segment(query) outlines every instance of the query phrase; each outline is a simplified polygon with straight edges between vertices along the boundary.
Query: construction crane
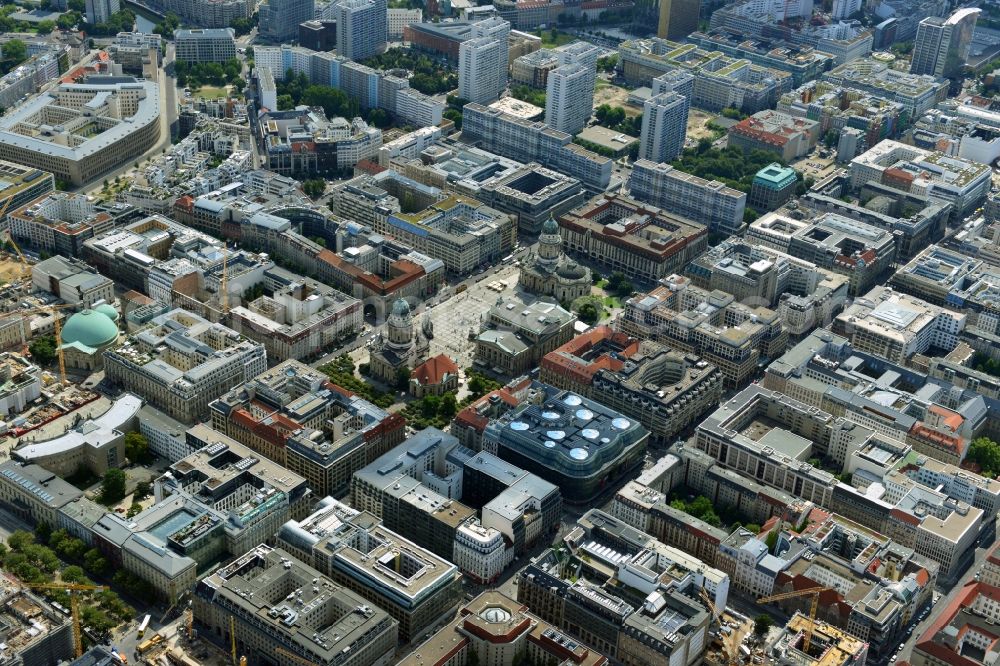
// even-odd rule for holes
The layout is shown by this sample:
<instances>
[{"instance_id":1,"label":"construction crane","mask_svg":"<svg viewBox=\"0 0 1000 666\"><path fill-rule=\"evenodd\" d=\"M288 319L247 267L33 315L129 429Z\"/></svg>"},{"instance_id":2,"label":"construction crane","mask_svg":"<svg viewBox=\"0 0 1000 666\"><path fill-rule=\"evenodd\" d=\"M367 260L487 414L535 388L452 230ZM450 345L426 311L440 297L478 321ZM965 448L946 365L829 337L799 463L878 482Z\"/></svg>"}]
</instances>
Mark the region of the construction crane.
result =
<instances>
[{"instance_id":1,"label":"construction crane","mask_svg":"<svg viewBox=\"0 0 1000 666\"><path fill-rule=\"evenodd\" d=\"M306 666L320 666L307 659L289 651L281 647L276 647L274 652L281 654L294 660Z\"/></svg>"},{"instance_id":2,"label":"construction crane","mask_svg":"<svg viewBox=\"0 0 1000 666\"><path fill-rule=\"evenodd\" d=\"M64 353L62 349L62 339L61 335L62 327L60 318L54 312L64 308L77 307L77 304L59 304L57 305L50 305L23 311L17 311L9 314L15 314L23 317L28 315L45 313L46 314L53 314L55 335L55 342L59 367L61 385L65 386L67 382L65 359Z\"/></svg>"},{"instance_id":3,"label":"construction crane","mask_svg":"<svg viewBox=\"0 0 1000 666\"><path fill-rule=\"evenodd\" d=\"M806 596L812 596L806 631L804 636L803 652L808 655L814 629L819 600L821 593L828 591L835 591L834 588L823 586L817 586L796 591L772 595L759 598L757 602L761 604Z\"/></svg>"},{"instance_id":4,"label":"construction crane","mask_svg":"<svg viewBox=\"0 0 1000 666\"><path fill-rule=\"evenodd\" d=\"M738 666L740 662L739 659L739 647L742 643L744 633L739 630L734 630L729 635L724 635L721 641L723 647L723 651L728 659L729 666ZM717 608L704 588L700 588L699 592L701 597L708 607L712 615L712 620L722 629L721 613Z\"/></svg>"},{"instance_id":5,"label":"construction crane","mask_svg":"<svg viewBox=\"0 0 1000 666\"><path fill-rule=\"evenodd\" d=\"M229 308L227 288L228 290L228 275L227 271L228 249L228 243L224 242L223 251L222 273L220 283L220 292L222 303L221 302L223 318L228 314Z\"/></svg>"},{"instance_id":6,"label":"construction crane","mask_svg":"<svg viewBox=\"0 0 1000 666\"><path fill-rule=\"evenodd\" d=\"M5 243L9 244L14 250L19 260L24 267L24 271L21 279L26 280L30 278L31 266L20 248L14 240L9 230L5 230L0 237L0 244ZM0 219L3 219L3 213L0 209Z\"/></svg>"},{"instance_id":7,"label":"construction crane","mask_svg":"<svg viewBox=\"0 0 1000 666\"><path fill-rule=\"evenodd\" d=\"M74 645L75 655L78 659L83 653L82 640L82 634L79 609L78 596L77 592L86 591L103 591L107 588L103 586L86 585L65 583L50 583L44 584L28 583L24 583L25 586L34 589L64 590L68 591L70 598L71 620L72 618Z\"/></svg>"}]
</instances>

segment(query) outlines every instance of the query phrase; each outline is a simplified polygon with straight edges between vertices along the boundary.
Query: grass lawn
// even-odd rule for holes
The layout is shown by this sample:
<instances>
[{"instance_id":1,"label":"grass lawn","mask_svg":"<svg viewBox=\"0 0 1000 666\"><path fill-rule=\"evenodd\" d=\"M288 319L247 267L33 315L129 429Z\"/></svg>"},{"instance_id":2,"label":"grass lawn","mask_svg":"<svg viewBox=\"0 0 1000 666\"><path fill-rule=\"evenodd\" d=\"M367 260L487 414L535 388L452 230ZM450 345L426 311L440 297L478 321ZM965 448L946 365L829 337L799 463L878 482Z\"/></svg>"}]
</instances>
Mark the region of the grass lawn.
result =
<instances>
[{"instance_id":1,"label":"grass lawn","mask_svg":"<svg viewBox=\"0 0 1000 666\"><path fill-rule=\"evenodd\" d=\"M543 31L537 31L533 34L542 38L542 47L551 49L568 44L578 39L574 35L558 32L553 40L552 30L545 30Z\"/></svg>"},{"instance_id":2,"label":"grass lawn","mask_svg":"<svg viewBox=\"0 0 1000 666\"><path fill-rule=\"evenodd\" d=\"M225 98L228 93L228 87L203 86L196 91L193 91L192 95L196 97L202 97L206 99L218 99Z\"/></svg>"}]
</instances>

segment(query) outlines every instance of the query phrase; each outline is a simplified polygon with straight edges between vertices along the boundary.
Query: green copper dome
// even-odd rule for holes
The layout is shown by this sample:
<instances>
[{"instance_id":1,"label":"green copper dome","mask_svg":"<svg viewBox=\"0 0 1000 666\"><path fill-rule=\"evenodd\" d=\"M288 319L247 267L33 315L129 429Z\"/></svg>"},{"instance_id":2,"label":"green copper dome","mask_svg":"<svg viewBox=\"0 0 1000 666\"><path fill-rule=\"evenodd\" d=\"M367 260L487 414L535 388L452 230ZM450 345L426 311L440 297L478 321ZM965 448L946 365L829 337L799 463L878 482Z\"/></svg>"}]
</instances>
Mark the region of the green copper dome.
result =
<instances>
[{"instance_id":1,"label":"green copper dome","mask_svg":"<svg viewBox=\"0 0 1000 666\"><path fill-rule=\"evenodd\" d=\"M541 231L542 234L550 235L559 233L559 228L557 223L551 215L550 218L544 222Z\"/></svg>"},{"instance_id":2,"label":"green copper dome","mask_svg":"<svg viewBox=\"0 0 1000 666\"><path fill-rule=\"evenodd\" d=\"M391 311L392 315L399 317L408 317L411 311L410 307L406 300L400 297L394 304Z\"/></svg>"},{"instance_id":3,"label":"green copper dome","mask_svg":"<svg viewBox=\"0 0 1000 666\"><path fill-rule=\"evenodd\" d=\"M119 318L119 314L114 307L107 303L102 303L94 308L95 311L104 314L114 322L117 322Z\"/></svg>"},{"instance_id":4,"label":"green copper dome","mask_svg":"<svg viewBox=\"0 0 1000 666\"><path fill-rule=\"evenodd\" d=\"M62 328L61 335L63 344L79 343L92 348L99 348L109 344L116 339L119 333L117 326L107 315L99 311L87 309L72 315Z\"/></svg>"}]
</instances>

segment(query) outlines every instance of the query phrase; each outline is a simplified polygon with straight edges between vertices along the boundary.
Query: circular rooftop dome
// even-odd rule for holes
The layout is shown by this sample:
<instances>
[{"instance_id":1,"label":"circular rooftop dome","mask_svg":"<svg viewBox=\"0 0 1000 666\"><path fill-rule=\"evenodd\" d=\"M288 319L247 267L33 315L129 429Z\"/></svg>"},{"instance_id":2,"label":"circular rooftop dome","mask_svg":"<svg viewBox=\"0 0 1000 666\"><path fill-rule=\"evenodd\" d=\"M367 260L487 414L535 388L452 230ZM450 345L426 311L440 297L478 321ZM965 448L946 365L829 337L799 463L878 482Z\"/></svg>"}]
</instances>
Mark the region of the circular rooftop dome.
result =
<instances>
[{"instance_id":1,"label":"circular rooftop dome","mask_svg":"<svg viewBox=\"0 0 1000 666\"><path fill-rule=\"evenodd\" d=\"M405 317L409 316L411 311L409 305L405 299L401 298L393 303L391 314L400 317Z\"/></svg>"},{"instance_id":2,"label":"circular rooftop dome","mask_svg":"<svg viewBox=\"0 0 1000 666\"><path fill-rule=\"evenodd\" d=\"M114 322L117 322L119 318L119 314L117 310L111 305L107 303L102 303L94 308L95 311L104 314Z\"/></svg>"},{"instance_id":3,"label":"circular rooftop dome","mask_svg":"<svg viewBox=\"0 0 1000 666\"><path fill-rule=\"evenodd\" d=\"M115 340L119 333L117 326L107 315L99 311L87 309L72 315L62 328L61 335L63 344L79 343L92 348L99 348L109 344Z\"/></svg>"},{"instance_id":4,"label":"circular rooftop dome","mask_svg":"<svg viewBox=\"0 0 1000 666\"><path fill-rule=\"evenodd\" d=\"M559 228L557 223L551 215L543 224L541 231L542 234L550 235L559 233Z\"/></svg>"},{"instance_id":5,"label":"circular rooftop dome","mask_svg":"<svg viewBox=\"0 0 1000 666\"><path fill-rule=\"evenodd\" d=\"M480 615L487 623L503 623L509 621L512 617L511 613L506 609L498 606L490 606L483 610Z\"/></svg>"}]
</instances>

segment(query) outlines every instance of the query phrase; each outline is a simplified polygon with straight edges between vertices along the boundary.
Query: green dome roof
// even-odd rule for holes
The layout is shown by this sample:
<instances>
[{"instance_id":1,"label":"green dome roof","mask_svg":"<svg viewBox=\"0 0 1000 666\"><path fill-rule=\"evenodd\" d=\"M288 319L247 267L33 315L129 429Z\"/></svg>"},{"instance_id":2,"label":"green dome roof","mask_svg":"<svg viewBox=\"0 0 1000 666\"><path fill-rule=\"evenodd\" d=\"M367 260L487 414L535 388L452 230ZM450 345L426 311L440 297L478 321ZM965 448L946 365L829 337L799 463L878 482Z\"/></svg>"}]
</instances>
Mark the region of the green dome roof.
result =
<instances>
[{"instance_id":1,"label":"green dome roof","mask_svg":"<svg viewBox=\"0 0 1000 666\"><path fill-rule=\"evenodd\" d=\"M550 235L559 233L559 228L557 223L551 215L550 218L543 223L541 232L543 234Z\"/></svg>"},{"instance_id":2,"label":"green dome roof","mask_svg":"<svg viewBox=\"0 0 1000 666\"><path fill-rule=\"evenodd\" d=\"M400 297L394 304L391 311L391 314L399 317L408 317L411 312L410 307L406 300Z\"/></svg>"},{"instance_id":3,"label":"green dome roof","mask_svg":"<svg viewBox=\"0 0 1000 666\"><path fill-rule=\"evenodd\" d=\"M100 348L110 343L116 339L119 333L117 326L107 315L95 310L88 309L72 315L62 328L61 335L63 344L79 343L92 348Z\"/></svg>"},{"instance_id":4,"label":"green dome roof","mask_svg":"<svg viewBox=\"0 0 1000 666\"><path fill-rule=\"evenodd\" d=\"M117 322L119 318L119 314L114 307L107 303L102 303L94 308L95 311L103 314L110 318L113 322Z\"/></svg>"}]
</instances>

